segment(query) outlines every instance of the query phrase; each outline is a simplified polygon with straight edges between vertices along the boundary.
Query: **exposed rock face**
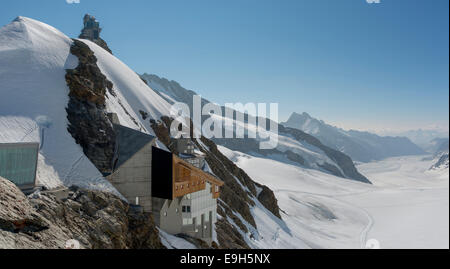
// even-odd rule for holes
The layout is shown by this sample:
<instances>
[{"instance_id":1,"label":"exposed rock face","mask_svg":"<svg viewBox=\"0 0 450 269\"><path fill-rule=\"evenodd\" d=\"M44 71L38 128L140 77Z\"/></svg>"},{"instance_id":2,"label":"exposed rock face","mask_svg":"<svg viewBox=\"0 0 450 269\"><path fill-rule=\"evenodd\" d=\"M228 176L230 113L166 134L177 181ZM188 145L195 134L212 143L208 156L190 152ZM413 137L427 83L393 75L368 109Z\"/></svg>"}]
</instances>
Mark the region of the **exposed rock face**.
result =
<instances>
[{"instance_id":1,"label":"exposed rock face","mask_svg":"<svg viewBox=\"0 0 450 269\"><path fill-rule=\"evenodd\" d=\"M220 241L220 247L223 249L250 249L250 248L246 243L239 232L228 222L223 219L217 220L216 227L218 238L219 243Z\"/></svg>"},{"instance_id":2,"label":"exposed rock face","mask_svg":"<svg viewBox=\"0 0 450 269\"><path fill-rule=\"evenodd\" d=\"M279 125L279 132L281 135L290 136L299 141L304 141L322 150L330 159L334 160L339 167L333 164L325 163L319 166L324 170L336 176L355 180L367 183L371 183L368 179L358 172L351 158L341 152L328 147L324 145L316 138L299 130ZM265 150L260 150L259 143L256 139L244 138L246 139L213 139L216 143L233 150L243 152L250 154L255 153L265 156L276 155L284 156L289 160L303 166L308 166L304 158L300 155L289 150L283 152L277 149ZM344 172L344 176L340 170L340 169Z\"/></svg>"},{"instance_id":3,"label":"exposed rock face","mask_svg":"<svg viewBox=\"0 0 450 269\"><path fill-rule=\"evenodd\" d=\"M448 152L446 153L442 153L442 154L439 158L437 162L430 168L431 170L436 169L448 169L449 167L449 154Z\"/></svg>"},{"instance_id":4,"label":"exposed rock face","mask_svg":"<svg viewBox=\"0 0 450 269\"><path fill-rule=\"evenodd\" d=\"M280 133L286 133L301 141L304 141L311 145L315 146L320 149L331 159L339 166L345 175L343 175L340 173L338 168L330 164L326 164L323 168L339 177L345 177L353 179L362 182L371 184L371 182L364 176L358 172L351 158L341 152L328 147L324 145L316 138L297 129L286 127L279 125L279 129Z\"/></svg>"},{"instance_id":5,"label":"exposed rock face","mask_svg":"<svg viewBox=\"0 0 450 269\"><path fill-rule=\"evenodd\" d=\"M272 190L271 190L266 186L261 186L262 189L257 198L264 206L276 216L281 219L281 215L280 215L278 206L278 202Z\"/></svg>"},{"instance_id":6,"label":"exposed rock face","mask_svg":"<svg viewBox=\"0 0 450 269\"><path fill-rule=\"evenodd\" d=\"M50 193L36 195L32 198L26 198L15 185L7 180L0 178L0 248L51 249L58 249L65 248L67 240L76 239L80 244L80 248L95 249L159 249L164 247L160 241L158 232L154 224L151 214L137 212L119 198L111 194L74 188L70 189L68 199L60 200Z\"/></svg>"},{"instance_id":7,"label":"exposed rock face","mask_svg":"<svg viewBox=\"0 0 450 269\"><path fill-rule=\"evenodd\" d=\"M305 159L301 156L300 155L293 152L289 150L285 152L287 158L290 160L303 166L304 164L305 166Z\"/></svg>"},{"instance_id":8,"label":"exposed rock face","mask_svg":"<svg viewBox=\"0 0 450 269\"><path fill-rule=\"evenodd\" d=\"M159 77L155 75L145 73L139 77L144 81L153 89L158 89L156 92L164 99L171 104L174 104L173 99L186 104L191 108L191 114L193 111L192 109L193 105L193 96L197 94L193 91L188 90L182 87L178 82L174 81L170 81L167 79ZM209 102L208 100L202 99L202 106ZM164 94L159 91L161 88L165 89ZM172 99L166 97L168 96L174 97Z\"/></svg>"},{"instance_id":9,"label":"exposed rock face","mask_svg":"<svg viewBox=\"0 0 450 269\"><path fill-rule=\"evenodd\" d=\"M67 84L70 90L69 96L70 98L67 109L69 124L68 130L76 141L82 147L85 154L102 173L106 174L111 172L114 156L116 136L112 125L106 111L105 100L107 91L113 94L113 85L101 72L97 65L97 59L94 54L87 45L80 41L74 40L74 44L71 48L71 53L79 58L79 64L76 69L71 70L67 70L66 77Z\"/></svg>"},{"instance_id":10,"label":"exposed rock face","mask_svg":"<svg viewBox=\"0 0 450 269\"><path fill-rule=\"evenodd\" d=\"M274 198L270 201L271 205L267 204L268 200L264 199L259 201L276 216L280 218L279 208L275 197L270 189L255 182L241 169L219 151L216 144L210 140L203 137L201 139L202 143L208 147L209 151L202 150L206 155L206 159L214 173L222 179L225 183L225 185L222 189L220 198L234 210L240 213L246 221L256 227L253 218L247 209L249 204L253 207L254 203L251 199L251 196L258 198L257 192L257 188L263 188L268 193L270 192L273 197ZM243 190L240 184L235 180L239 180L242 185L246 187L248 191Z\"/></svg>"},{"instance_id":11,"label":"exposed rock face","mask_svg":"<svg viewBox=\"0 0 450 269\"><path fill-rule=\"evenodd\" d=\"M11 182L1 177L0 178L0 231L5 231L11 233L23 233L28 234L45 230L49 228L50 224L44 220L41 216L36 213L25 195ZM2 240L0 236L0 248Z\"/></svg>"}]
</instances>

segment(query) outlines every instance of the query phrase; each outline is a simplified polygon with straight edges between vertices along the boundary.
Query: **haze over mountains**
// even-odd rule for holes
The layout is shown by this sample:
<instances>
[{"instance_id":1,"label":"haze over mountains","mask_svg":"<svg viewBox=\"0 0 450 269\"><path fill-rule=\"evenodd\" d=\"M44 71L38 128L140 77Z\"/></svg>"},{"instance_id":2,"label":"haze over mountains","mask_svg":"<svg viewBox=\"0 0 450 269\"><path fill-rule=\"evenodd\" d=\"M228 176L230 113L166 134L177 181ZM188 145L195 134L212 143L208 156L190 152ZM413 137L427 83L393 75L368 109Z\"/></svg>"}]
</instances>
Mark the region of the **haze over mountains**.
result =
<instances>
[{"instance_id":1,"label":"haze over mountains","mask_svg":"<svg viewBox=\"0 0 450 269\"><path fill-rule=\"evenodd\" d=\"M323 143L328 146L348 154L354 161L367 162L375 160L381 160L390 157L410 155L418 155L426 153L422 149L413 143L407 137L382 137L372 133L353 130L347 131L330 125L320 120L315 119L306 113L301 114L293 113L287 121L282 125L301 130L318 138Z\"/></svg>"},{"instance_id":2,"label":"haze over mountains","mask_svg":"<svg viewBox=\"0 0 450 269\"><path fill-rule=\"evenodd\" d=\"M439 129L435 129L422 129L405 131L397 132L386 132L382 135L396 136L400 136L409 138L412 142L419 146L424 150L429 153L434 153L436 150L436 145L443 141L447 140L448 142L449 136L449 130Z\"/></svg>"}]
</instances>

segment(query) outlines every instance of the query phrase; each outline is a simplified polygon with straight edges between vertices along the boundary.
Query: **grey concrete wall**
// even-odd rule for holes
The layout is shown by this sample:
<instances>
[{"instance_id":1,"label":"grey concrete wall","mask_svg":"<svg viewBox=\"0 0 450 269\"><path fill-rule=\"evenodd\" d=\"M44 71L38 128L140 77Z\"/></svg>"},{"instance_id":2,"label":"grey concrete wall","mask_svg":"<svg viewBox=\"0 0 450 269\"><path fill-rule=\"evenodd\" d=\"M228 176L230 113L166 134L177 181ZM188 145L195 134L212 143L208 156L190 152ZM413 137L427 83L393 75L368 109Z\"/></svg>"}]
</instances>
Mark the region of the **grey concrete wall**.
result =
<instances>
[{"instance_id":1,"label":"grey concrete wall","mask_svg":"<svg viewBox=\"0 0 450 269\"><path fill-rule=\"evenodd\" d=\"M188 234L188 235L192 237L201 239L209 244L211 244L212 240L212 232L215 227L215 226L211 220L207 221L204 220L205 216L204 216L202 222L202 218L201 216L199 220L197 220L196 224L188 225L184 225L182 228L182 233ZM212 216L212 212L208 213L204 213L209 215L211 218Z\"/></svg>"},{"instance_id":2,"label":"grey concrete wall","mask_svg":"<svg viewBox=\"0 0 450 269\"><path fill-rule=\"evenodd\" d=\"M174 200L166 200L158 198L153 198L153 211L154 219L158 226L165 231L171 234L178 234L183 232L182 229L183 228L181 206L181 197Z\"/></svg>"},{"instance_id":3,"label":"grey concrete wall","mask_svg":"<svg viewBox=\"0 0 450 269\"><path fill-rule=\"evenodd\" d=\"M115 172L109 176L107 178L118 191L128 200L130 204L136 205L136 198L139 197L139 205L142 206L145 212L151 212L152 210L151 174L152 147L154 142L148 144L120 167Z\"/></svg>"},{"instance_id":4,"label":"grey concrete wall","mask_svg":"<svg viewBox=\"0 0 450 269\"><path fill-rule=\"evenodd\" d=\"M157 225L163 230L171 234L186 234L192 237L201 239L209 244L212 244L213 229L215 228L217 204L216 199L213 199L210 191L211 187L209 182L207 188L203 191L184 196L173 201L157 198L152 198L152 204L154 219ZM191 213L182 213L182 206L191 206ZM183 224L183 218L192 220L193 224ZM191 199L187 199L189 195Z\"/></svg>"}]
</instances>

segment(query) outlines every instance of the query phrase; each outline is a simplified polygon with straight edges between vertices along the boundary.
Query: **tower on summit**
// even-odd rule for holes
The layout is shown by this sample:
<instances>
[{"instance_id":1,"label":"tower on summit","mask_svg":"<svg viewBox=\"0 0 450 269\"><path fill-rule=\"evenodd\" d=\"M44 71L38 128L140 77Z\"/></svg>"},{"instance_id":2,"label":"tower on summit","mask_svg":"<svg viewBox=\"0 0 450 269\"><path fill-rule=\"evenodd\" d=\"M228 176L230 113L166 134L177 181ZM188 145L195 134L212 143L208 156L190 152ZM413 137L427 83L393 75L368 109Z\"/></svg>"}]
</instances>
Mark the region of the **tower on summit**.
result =
<instances>
[{"instance_id":1,"label":"tower on summit","mask_svg":"<svg viewBox=\"0 0 450 269\"><path fill-rule=\"evenodd\" d=\"M88 14L86 14L83 19L83 24L84 26L79 37L81 39L86 39L91 41L95 43L109 52L112 53L107 44L104 40L100 38L100 34L102 30L102 28L100 28L100 24L96 19L95 17Z\"/></svg>"}]
</instances>

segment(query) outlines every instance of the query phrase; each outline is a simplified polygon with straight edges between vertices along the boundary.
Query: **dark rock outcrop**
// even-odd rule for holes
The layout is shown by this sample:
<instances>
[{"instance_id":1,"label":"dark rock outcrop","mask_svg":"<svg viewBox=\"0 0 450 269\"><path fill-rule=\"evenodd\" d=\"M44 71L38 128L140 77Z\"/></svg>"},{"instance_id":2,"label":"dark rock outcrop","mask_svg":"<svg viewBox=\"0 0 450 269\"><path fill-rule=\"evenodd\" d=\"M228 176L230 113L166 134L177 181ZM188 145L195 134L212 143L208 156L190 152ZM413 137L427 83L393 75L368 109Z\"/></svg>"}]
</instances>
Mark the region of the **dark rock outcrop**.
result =
<instances>
[{"instance_id":1,"label":"dark rock outcrop","mask_svg":"<svg viewBox=\"0 0 450 269\"><path fill-rule=\"evenodd\" d=\"M222 249L250 249L250 248L246 243L239 232L228 222L223 219L217 220L216 227L218 238L218 240Z\"/></svg>"},{"instance_id":2,"label":"dark rock outcrop","mask_svg":"<svg viewBox=\"0 0 450 269\"><path fill-rule=\"evenodd\" d=\"M431 170L436 169L442 169L449 168L449 154L448 152L446 153L442 153L442 154L439 158L437 162L430 168Z\"/></svg>"},{"instance_id":3,"label":"dark rock outcrop","mask_svg":"<svg viewBox=\"0 0 450 269\"><path fill-rule=\"evenodd\" d=\"M70 188L68 199L59 199L51 193L44 193L28 198L12 183L7 180L0 178L0 248L51 249L64 249L68 240L77 240L80 244L80 248L93 249L158 249L165 248L159 238L159 233L155 226L151 214L144 213L134 210L126 203L112 194L76 188Z\"/></svg>"},{"instance_id":4,"label":"dark rock outcrop","mask_svg":"<svg viewBox=\"0 0 450 269\"><path fill-rule=\"evenodd\" d=\"M300 155L289 150L285 152L286 156L289 160L299 164L303 166L305 165L305 159Z\"/></svg>"},{"instance_id":5,"label":"dark rock outcrop","mask_svg":"<svg viewBox=\"0 0 450 269\"><path fill-rule=\"evenodd\" d=\"M297 129L286 127L279 125L279 132L281 133L288 134L300 141L304 141L320 149L332 160L340 167L344 174L336 172L339 171L327 165L323 168L337 176L346 177L358 181L371 184L371 183L366 177L359 173L354 164L351 158L341 152L328 147L324 145L316 138L304 132Z\"/></svg>"},{"instance_id":6,"label":"dark rock outcrop","mask_svg":"<svg viewBox=\"0 0 450 269\"><path fill-rule=\"evenodd\" d=\"M76 141L83 149L84 153L98 169L102 173L106 174L111 172L114 156L116 136L111 122L107 114L105 103L107 90L113 94L113 85L101 72L97 65L97 59L94 54L87 45L75 39L71 49L72 54L78 57L79 63L76 69L66 71L66 81L70 90L69 95L70 99L66 109L68 116L69 125L68 130Z\"/></svg>"},{"instance_id":7,"label":"dark rock outcrop","mask_svg":"<svg viewBox=\"0 0 450 269\"><path fill-rule=\"evenodd\" d=\"M278 206L278 202L272 190L271 190L266 186L261 186L262 189L257 197L260 202L270 211L276 216L281 219L281 215L280 215Z\"/></svg>"},{"instance_id":8,"label":"dark rock outcrop","mask_svg":"<svg viewBox=\"0 0 450 269\"><path fill-rule=\"evenodd\" d=\"M297 129L290 128L279 125L279 133L282 135L289 136L299 141L303 141L320 149L332 160L336 162L339 167L329 163L325 163L318 166L327 172L336 176L350 179L367 183L371 183L368 179L358 172L351 158L341 152L328 147L324 145L316 138ZM267 157L274 155L284 156L290 161L303 166L309 167L302 156L290 150L283 152L277 149L260 150L259 143L256 139L247 138L243 139L214 139L214 142L232 150L243 152L251 155L255 154ZM342 175L341 169L344 173Z\"/></svg>"}]
</instances>

